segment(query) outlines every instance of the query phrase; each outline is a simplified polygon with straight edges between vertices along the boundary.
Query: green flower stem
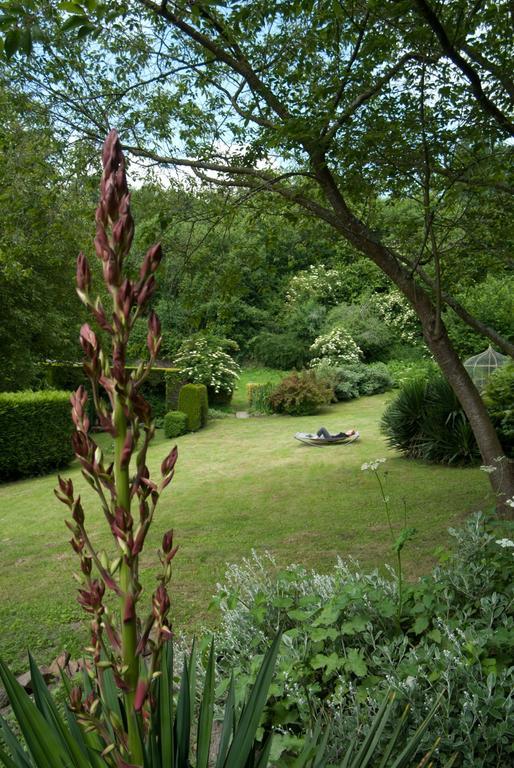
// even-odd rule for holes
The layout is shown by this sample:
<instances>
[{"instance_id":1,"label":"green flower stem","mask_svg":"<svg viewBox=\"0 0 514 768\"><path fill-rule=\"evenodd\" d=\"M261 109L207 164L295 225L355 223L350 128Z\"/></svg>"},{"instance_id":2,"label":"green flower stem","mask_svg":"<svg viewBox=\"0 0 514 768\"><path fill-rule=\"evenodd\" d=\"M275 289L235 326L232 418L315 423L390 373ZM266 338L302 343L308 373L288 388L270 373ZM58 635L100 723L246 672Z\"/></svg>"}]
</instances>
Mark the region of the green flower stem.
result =
<instances>
[{"instance_id":1,"label":"green flower stem","mask_svg":"<svg viewBox=\"0 0 514 768\"><path fill-rule=\"evenodd\" d=\"M400 624L403 605L403 590L402 571L401 550L397 548L397 566L396 570L397 576L398 598L398 606L397 613L398 623ZM392 523L389 502L382 481L378 472L374 469L374 473L379 485L381 494L385 507L386 515L392 541L394 547L396 540L396 538Z\"/></svg>"},{"instance_id":2,"label":"green flower stem","mask_svg":"<svg viewBox=\"0 0 514 768\"><path fill-rule=\"evenodd\" d=\"M122 590L121 607L122 649L123 665L127 668L123 679L130 688L124 695L124 699L128 728L128 740L131 763L143 765L143 754L134 702L139 673L139 661L136 654L137 642L137 632L136 617L128 621L124 621L125 600L124 596L129 593L134 594L133 573L126 555L122 561L120 572L120 586ZM129 515L130 509L130 494L129 469L121 467L121 456L127 432L127 421L119 395L116 395L114 414L114 424L116 432L115 443L115 475L117 498L118 503Z\"/></svg>"}]
</instances>

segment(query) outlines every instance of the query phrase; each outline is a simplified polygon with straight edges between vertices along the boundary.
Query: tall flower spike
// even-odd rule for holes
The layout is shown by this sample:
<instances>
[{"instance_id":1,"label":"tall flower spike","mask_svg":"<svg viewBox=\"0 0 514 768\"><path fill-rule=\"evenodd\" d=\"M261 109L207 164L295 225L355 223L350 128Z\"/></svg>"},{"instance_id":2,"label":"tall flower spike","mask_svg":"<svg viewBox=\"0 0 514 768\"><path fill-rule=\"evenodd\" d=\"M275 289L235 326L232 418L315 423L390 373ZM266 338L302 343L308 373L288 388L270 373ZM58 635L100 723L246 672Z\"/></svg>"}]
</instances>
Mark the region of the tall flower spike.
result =
<instances>
[{"instance_id":1,"label":"tall flower spike","mask_svg":"<svg viewBox=\"0 0 514 768\"><path fill-rule=\"evenodd\" d=\"M111 130L105 142L102 157L103 169L96 218L95 251L101 262L104 280L111 300L111 308L104 308L98 297L90 296L91 273L86 257L81 253L77 260L77 292L101 330L107 332L108 345L86 322L80 330L80 343L85 356L84 369L88 377L98 425L112 435L114 444L114 463L106 469L101 451L89 433L90 424L86 409L88 396L83 386L70 397L75 428L71 441L86 481L96 492L114 540L115 556L97 550L86 529L86 518L80 497L75 497L72 483L61 478L56 493L72 515L65 522L72 534L71 545L80 559L81 581L77 600L91 617L92 693L83 703L79 690L72 694L72 708L88 717L98 717L112 727L111 703L103 698L103 674L106 667L111 668L116 685L123 696L124 722L117 725L127 765L143 765L144 753L141 738L147 724L148 683L140 668L140 656L148 647L152 649L152 664L157 664L161 646L172 636L167 617L171 603L165 586L171 577L171 560L175 554L172 534L167 534L159 557L162 568L159 587L152 596L151 610L145 623L138 622L138 606L142 589L139 580L139 560L161 490L171 481L177 456L176 449L163 461L160 486L151 480L147 464L147 449L154 432L150 407L139 389L157 355L161 341L160 321L152 311L148 318L148 344L151 354L149 363L142 363L136 377L130 377L126 367L127 347L134 320L146 312L155 288L155 273L162 258L159 243L148 249L138 277L133 283L124 273L123 264L132 244L134 229L125 171L125 161L117 133ZM106 587L118 598L118 612L103 602ZM96 736L104 740L105 724L100 723ZM135 521L132 509L133 502L139 505L139 519ZM134 478L130 473L130 464L136 464Z\"/></svg>"}]
</instances>

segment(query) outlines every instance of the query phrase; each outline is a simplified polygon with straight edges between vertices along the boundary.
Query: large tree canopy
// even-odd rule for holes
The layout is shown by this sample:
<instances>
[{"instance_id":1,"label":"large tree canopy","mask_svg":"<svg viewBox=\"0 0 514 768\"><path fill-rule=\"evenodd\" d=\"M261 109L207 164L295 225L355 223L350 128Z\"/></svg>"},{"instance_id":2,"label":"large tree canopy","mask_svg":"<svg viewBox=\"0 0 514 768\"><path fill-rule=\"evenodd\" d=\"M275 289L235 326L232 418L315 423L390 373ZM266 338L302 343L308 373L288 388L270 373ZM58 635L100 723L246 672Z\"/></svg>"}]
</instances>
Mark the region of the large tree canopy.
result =
<instances>
[{"instance_id":1,"label":"large tree canopy","mask_svg":"<svg viewBox=\"0 0 514 768\"><path fill-rule=\"evenodd\" d=\"M406 296L418 314L428 346L464 406L487 464L503 453L481 401L450 344L442 318L443 304L449 304L462 318L512 354L513 345L470 315L451 295L459 223L466 217L473 228L472 209L484 194L497 220L513 188L510 140L514 133L510 109L512 98L512 4L506 0L438 2L431 0L321 0L222 2L154 2L147 0L88 2L27 3L6 35L6 51L11 56L19 46L30 47L29 30L40 40L31 57L13 66L21 87L30 89L50 104L56 121L73 136L98 141L109 127L116 125L130 154L151 164L184 168L204 182L252 193L269 190L323 221L381 268ZM376 214L376 200L411 197L417 222L415 239L393 239ZM501 491L514 495L514 477L507 472Z\"/></svg>"}]
</instances>

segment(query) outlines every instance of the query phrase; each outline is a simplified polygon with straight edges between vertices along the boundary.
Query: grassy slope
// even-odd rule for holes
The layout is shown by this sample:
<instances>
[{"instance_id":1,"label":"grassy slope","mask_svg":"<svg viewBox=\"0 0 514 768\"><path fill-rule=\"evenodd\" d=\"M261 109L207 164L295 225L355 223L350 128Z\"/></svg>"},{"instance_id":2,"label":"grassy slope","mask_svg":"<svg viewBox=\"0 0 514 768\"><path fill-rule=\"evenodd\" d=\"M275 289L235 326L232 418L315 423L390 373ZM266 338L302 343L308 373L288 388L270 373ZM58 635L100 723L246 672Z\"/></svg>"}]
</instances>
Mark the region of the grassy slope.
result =
<instances>
[{"instance_id":1,"label":"grassy slope","mask_svg":"<svg viewBox=\"0 0 514 768\"><path fill-rule=\"evenodd\" d=\"M281 563L298 562L321 569L329 568L337 555L358 557L367 567L382 564L391 558L390 542L374 476L360 471L361 462L387 455L387 491L399 510L404 496L409 509L409 524L417 526L419 534L406 551L407 570L411 575L429 569L434 548L447 542L446 529L470 511L488 506L488 478L477 469L449 469L403 460L386 449L377 424L388 394L332 406L316 417L271 417L240 420L233 418L212 422L205 430L178 438L179 458L176 477L162 499L142 561L142 582L147 589L152 589L156 547L164 530L173 526L180 549L175 562L172 605L177 629L187 632L217 617L207 613L208 602L227 562L237 561L252 549L273 551ZM24 669L23 650L30 645L40 662L48 661L66 646L73 654L79 653L78 623L82 615L74 600L75 584L70 574L76 565L63 522L65 508L53 498L54 475L0 486L0 655ZM308 448L292 439L296 431L313 431L322 424L331 429L356 427L362 432L361 442L345 447ZM82 495L94 541L111 545L92 493L74 464L68 473ZM171 443L159 435L149 453L149 468L155 473Z\"/></svg>"}]
</instances>

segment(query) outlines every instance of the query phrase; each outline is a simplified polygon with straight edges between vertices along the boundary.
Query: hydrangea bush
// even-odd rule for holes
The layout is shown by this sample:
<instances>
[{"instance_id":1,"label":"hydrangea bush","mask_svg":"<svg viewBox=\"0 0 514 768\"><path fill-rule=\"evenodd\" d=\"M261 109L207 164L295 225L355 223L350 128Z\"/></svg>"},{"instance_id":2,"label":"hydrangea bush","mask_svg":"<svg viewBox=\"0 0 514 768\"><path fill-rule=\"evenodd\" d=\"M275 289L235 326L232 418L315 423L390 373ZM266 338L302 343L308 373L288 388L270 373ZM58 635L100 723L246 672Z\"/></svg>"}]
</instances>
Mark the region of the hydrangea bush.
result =
<instances>
[{"instance_id":1,"label":"hydrangea bush","mask_svg":"<svg viewBox=\"0 0 514 768\"><path fill-rule=\"evenodd\" d=\"M202 337L189 340L183 343L173 363L180 368L185 378L193 383L204 384L216 394L226 394L231 395L241 372L240 366L223 348L220 344L213 342L207 338Z\"/></svg>"},{"instance_id":2,"label":"hydrangea bush","mask_svg":"<svg viewBox=\"0 0 514 768\"><path fill-rule=\"evenodd\" d=\"M377 313L382 320L394 333L401 342L405 344L412 345L418 344L422 341L420 322L414 310L405 297L396 288L389 292L380 294L376 293L370 298L370 305Z\"/></svg>"},{"instance_id":3,"label":"hydrangea bush","mask_svg":"<svg viewBox=\"0 0 514 768\"><path fill-rule=\"evenodd\" d=\"M317 265L310 265L308 269L299 272L291 278L286 294L286 300L288 304L292 305L311 300L316 300L323 304L335 304L342 300L346 291L346 281L343 272L336 269L330 269L322 264Z\"/></svg>"},{"instance_id":4,"label":"hydrangea bush","mask_svg":"<svg viewBox=\"0 0 514 768\"><path fill-rule=\"evenodd\" d=\"M362 352L350 335L344 328L338 327L328 333L318 336L310 348L311 356L310 367L316 368L323 361L332 366L341 366L347 364L358 364L362 358Z\"/></svg>"}]
</instances>

